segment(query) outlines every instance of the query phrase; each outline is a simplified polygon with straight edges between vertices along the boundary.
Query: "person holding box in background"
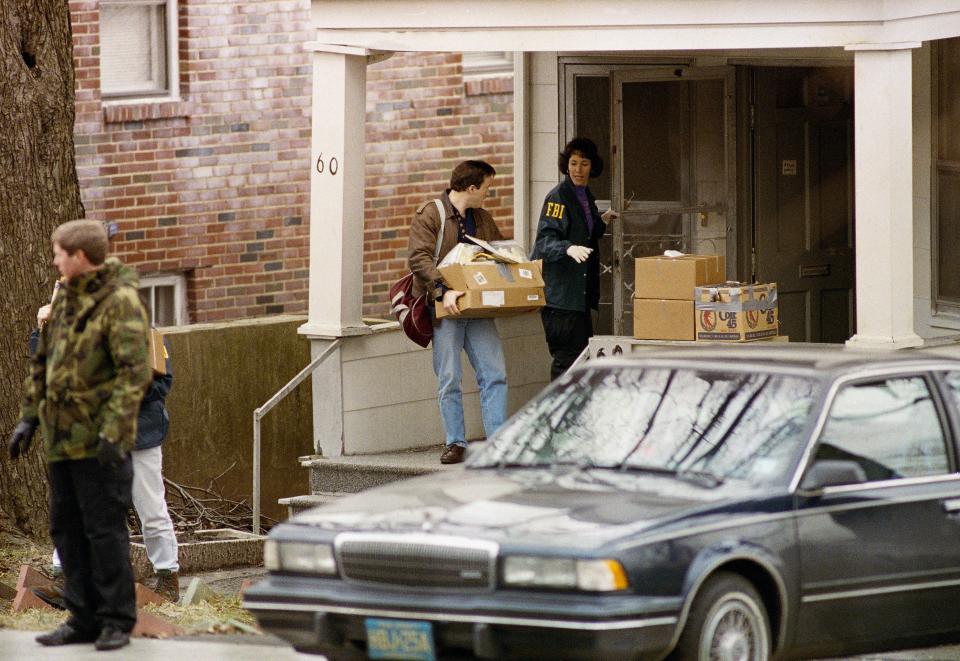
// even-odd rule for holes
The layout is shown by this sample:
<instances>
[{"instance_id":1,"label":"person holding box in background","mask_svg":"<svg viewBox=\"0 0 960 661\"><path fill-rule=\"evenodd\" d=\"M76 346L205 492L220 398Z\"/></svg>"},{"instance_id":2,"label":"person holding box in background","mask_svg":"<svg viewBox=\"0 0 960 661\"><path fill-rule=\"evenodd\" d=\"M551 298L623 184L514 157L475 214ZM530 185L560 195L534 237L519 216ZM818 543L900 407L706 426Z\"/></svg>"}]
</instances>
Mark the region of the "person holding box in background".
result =
<instances>
[{"instance_id":1,"label":"person holding box in background","mask_svg":"<svg viewBox=\"0 0 960 661\"><path fill-rule=\"evenodd\" d=\"M482 205L496 173L492 166L481 160L468 160L457 165L451 174L450 187L439 199L440 204L431 201L419 206L411 226L409 266L415 277L413 293L416 297L429 290L436 305L441 305L451 316L434 322L433 347L433 367L438 380L438 400L445 433L445 448L441 456L441 464L462 463L466 446L461 384L461 353L465 350L477 376L484 429L488 437L505 422L507 407L507 387L505 362L500 338L493 319L460 318L456 300L464 293L445 287L433 252L440 238L440 256L446 255L457 243L467 242L465 236L473 236L487 241L500 240L501 235L490 213L483 209Z\"/></svg>"}]
</instances>

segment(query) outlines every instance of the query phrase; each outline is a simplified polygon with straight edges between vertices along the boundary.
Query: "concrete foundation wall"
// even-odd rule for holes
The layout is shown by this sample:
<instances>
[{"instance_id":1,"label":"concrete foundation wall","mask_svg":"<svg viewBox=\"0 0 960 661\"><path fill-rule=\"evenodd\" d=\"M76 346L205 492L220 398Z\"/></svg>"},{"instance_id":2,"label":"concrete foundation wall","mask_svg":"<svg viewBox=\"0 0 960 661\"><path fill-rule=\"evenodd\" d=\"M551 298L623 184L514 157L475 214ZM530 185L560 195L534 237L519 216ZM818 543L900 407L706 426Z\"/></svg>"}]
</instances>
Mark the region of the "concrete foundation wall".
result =
<instances>
[{"instance_id":1,"label":"concrete foundation wall","mask_svg":"<svg viewBox=\"0 0 960 661\"><path fill-rule=\"evenodd\" d=\"M281 316L256 320L196 325L164 330L170 348L175 383L167 402L171 420L169 434L163 446L165 477L181 484L208 488L211 479L223 473L216 483L225 497L251 499L252 477L253 413L310 361L310 343L295 332L305 317ZM306 493L308 474L297 464L297 457L313 452L311 440L311 386L308 380L291 393L262 420L262 505L264 514L277 519L285 518L286 510L276 504L278 498Z\"/></svg>"}]
</instances>

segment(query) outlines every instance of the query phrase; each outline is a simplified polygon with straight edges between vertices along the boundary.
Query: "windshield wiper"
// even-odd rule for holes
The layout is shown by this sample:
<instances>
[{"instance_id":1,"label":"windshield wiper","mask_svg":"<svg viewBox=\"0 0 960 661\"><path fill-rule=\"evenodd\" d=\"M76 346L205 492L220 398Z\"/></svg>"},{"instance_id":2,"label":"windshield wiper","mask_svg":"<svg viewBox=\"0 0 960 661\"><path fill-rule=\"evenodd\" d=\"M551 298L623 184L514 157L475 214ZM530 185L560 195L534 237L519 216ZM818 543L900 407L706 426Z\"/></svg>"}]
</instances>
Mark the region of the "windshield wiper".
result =
<instances>
[{"instance_id":1,"label":"windshield wiper","mask_svg":"<svg viewBox=\"0 0 960 661\"><path fill-rule=\"evenodd\" d=\"M723 478L707 471L699 471L688 469L674 469L656 466L633 464L628 464L624 463L619 469L625 471L650 473L672 477L701 486L712 488L719 486L724 482Z\"/></svg>"}]
</instances>

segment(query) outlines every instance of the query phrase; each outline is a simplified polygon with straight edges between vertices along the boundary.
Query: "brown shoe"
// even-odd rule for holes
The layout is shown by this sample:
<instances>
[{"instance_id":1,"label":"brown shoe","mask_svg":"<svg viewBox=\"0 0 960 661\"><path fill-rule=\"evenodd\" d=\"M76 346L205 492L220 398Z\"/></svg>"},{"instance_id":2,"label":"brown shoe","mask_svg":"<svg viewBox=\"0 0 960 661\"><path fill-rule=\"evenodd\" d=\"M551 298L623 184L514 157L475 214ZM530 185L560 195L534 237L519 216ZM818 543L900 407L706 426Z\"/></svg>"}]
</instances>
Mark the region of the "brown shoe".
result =
<instances>
[{"instance_id":1,"label":"brown shoe","mask_svg":"<svg viewBox=\"0 0 960 661\"><path fill-rule=\"evenodd\" d=\"M442 453L440 460L442 464L454 464L463 462L466 448L462 445L457 444L453 444L446 447Z\"/></svg>"},{"instance_id":2,"label":"brown shoe","mask_svg":"<svg viewBox=\"0 0 960 661\"><path fill-rule=\"evenodd\" d=\"M179 573L168 570L158 570L156 574L156 580L151 589L162 597L174 603L179 602Z\"/></svg>"}]
</instances>

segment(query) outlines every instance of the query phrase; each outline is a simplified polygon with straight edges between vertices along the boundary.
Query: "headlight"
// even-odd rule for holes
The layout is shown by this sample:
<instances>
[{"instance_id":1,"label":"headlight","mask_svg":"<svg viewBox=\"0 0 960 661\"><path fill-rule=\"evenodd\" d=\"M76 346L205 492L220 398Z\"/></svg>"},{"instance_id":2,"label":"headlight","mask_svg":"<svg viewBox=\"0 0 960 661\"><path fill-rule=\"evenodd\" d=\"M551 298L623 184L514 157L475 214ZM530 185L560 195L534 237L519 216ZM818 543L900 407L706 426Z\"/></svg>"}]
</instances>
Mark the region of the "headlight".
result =
<instances>
[{"instance_id":1,"label":"headlight","mask_svg":"<svg viewBox=\"0 0 960 661\"><path fill-rule=\"evenodd\" d=\"M565 589L577 589L585 591L614 591L627 589L628 582L622 566L618 561L609 559L589 560L566 558L549 558L533 556L512 556L505 558L503 568L503 582L507 585L526 587L543 587Z\"/></svg>"},{"instance_id":2,"label":"headlight","mask_svg":"<svg viewBox=\"0 0 960 661\"><path fill-rule=\"evenodd\" d=\"M332 546L328 544L314 543L288 542L269 540L265 543L264 554L264 561L266 568L272 571L280 571L302 573L331 575L336 573L337 569Z\"/></svg>"}]
</instances>

